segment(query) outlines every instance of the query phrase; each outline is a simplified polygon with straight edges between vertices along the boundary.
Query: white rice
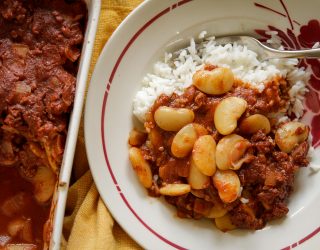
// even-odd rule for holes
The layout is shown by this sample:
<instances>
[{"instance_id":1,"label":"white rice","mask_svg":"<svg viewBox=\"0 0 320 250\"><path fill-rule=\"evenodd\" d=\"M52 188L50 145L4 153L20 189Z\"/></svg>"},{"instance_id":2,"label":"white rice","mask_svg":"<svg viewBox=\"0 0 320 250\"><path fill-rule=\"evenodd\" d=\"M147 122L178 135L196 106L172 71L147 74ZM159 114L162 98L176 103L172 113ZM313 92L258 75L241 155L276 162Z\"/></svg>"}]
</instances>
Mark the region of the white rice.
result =
<instances>
[{"instance_id":1,"label":"white rice","mask_svg":"<svg viewBox=\"0 0 320 250\"><path fill-rule=\"evenodd\" d=\"M308 153L307 158L310 162L309 164L309 168L311 172L312 173L316 173L320 171L320 166L319 162L315 157L316 155L320 153L320 152L319 148L316 149L312 146L310 146ZM310 133L308 139L309 146L310 145L312 145L312 142L313 138L312 133Z\"/></svg>"},{"instance_id":2,"label":"white rice","mask_svg":"<svg viewBox=\"0 0 320 250\"><path fill-rule=\"evenodd\" d=\"M182 94L184 90L192 84L192 77L196 70L200 69L206 64L210 64L230 68L236 77L261 92L265 89L265 84L275 78L280 76L287 79L291 87L289 91L290 99L290 103L286 112L290 115L293 111L297 118L301 117L303 113L303 104L304 96L307 91L306 85L310 76L309 72L303 68L298 68L298 59L273 59L266 61L259 61L255 52L242 45L236 44L217 45L214 37L205 38L206 31L200 33L199 38L203 40L196 44L193 38L190 41L190 45L183 49L173 53L165 53L163 60L156 62L153 66L153 72L146 75L142 81L142 88L137 93L133 101L133 113L142 123L145 119L145 115L160 94L170 95L173 93ZM279 48L281 41L275 31L270 31L271 39L268 40L271 46ZM314 45L319 47L319 44Z\"/></svg>"}]
</instances>

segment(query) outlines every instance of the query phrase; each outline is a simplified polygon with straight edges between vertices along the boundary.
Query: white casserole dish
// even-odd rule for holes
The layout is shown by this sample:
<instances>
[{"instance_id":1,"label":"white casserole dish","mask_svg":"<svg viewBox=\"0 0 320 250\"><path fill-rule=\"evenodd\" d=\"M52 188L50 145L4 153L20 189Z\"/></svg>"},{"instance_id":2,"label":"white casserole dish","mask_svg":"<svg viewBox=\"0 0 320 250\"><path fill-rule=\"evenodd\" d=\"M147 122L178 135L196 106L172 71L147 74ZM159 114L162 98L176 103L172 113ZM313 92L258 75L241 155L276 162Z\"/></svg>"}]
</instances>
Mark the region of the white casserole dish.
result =
<instances>
[{"instance_id":1,"label":"white casserole dish","mask_svg":"<svg viewBox=\"0 0 320 250\"><path fill-rule=\"evenodd\" d=\"M85 96L86 86L95 38L100 11L101 4L101 0L85 0L88 10L88 17L85 34L79 66L77 77L76 89L73 110L71 114L63 159L60 171L59 179L56 191L53 200L50 215L52 226L52 232L49 244L49 249L56 250L60 249L61 236L66 202L68 191L69 183L73 162L78 133L82 112L83 105Z\"/></svg>"}]
</instances>

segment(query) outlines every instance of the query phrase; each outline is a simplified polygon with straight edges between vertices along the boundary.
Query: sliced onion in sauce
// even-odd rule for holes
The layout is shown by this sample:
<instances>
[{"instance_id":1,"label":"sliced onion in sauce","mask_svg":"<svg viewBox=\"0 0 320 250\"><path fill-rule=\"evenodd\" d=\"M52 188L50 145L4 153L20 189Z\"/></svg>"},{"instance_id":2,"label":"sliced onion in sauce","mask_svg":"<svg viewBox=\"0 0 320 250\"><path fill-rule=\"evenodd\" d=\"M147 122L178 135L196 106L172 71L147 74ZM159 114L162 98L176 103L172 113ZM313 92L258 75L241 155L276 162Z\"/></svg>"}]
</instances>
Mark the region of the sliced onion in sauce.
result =
<instances>
[{"instance_id":1,"label":"sliced onion in sauce","mask_svg":"<svg viewBox=\"0 0 320 250\"><path fill-rule=\"evenodd\" d=\"M31 87L24 82L22 81L16 83L16 87L15 89L17 93L26 94L31 93Z\"/></svg>"},{"instance_id":2,"label":"sliced onion in sauce","mask_svg":"<svg viewBox=\"0 0 320 250\"><path fill-rule=\"evenodd\" d=\"M23 210L25 207L27 203L27 196L25 193L21 192L11 197L4 201L0 208L1 212L5 215L9 217L10 217Z\"/></svg>"},{"instance_id":3,"label":"sliced onion in sauce","mask_svg":"<svg viewBox=\"0 0 320 250\"><path fill-rule=\"evenodd\" d=\"M14 53L24 58L25 58L29 50L29 47L27 45L16 43L17 44L13 44L12 47L14 51Z\"/></svg>"},{"instance_id":4,"label":"sliced onion in sauce","mask_svg":"<svg viewBox=\"0 0 320 250\"><path fill-rule=\"evenodd\" d=\"M23 230L25 221L24 220L19 218L20 219L15 219L9 222L7 229L8 233L13 237L15 237Z\"/></svg>"},{"instance_id":5,"label":"sliced onion in sauce","mask_svg":"<svg viewBox=\"0 0 320 250\"><path fill-rule=\"evenodd\" d=\"M2 140L1 147L1 151L5 154L10 155L14 155L13 149L11 141L4 140L3 142Z\"/></svg>"}]
</instances>

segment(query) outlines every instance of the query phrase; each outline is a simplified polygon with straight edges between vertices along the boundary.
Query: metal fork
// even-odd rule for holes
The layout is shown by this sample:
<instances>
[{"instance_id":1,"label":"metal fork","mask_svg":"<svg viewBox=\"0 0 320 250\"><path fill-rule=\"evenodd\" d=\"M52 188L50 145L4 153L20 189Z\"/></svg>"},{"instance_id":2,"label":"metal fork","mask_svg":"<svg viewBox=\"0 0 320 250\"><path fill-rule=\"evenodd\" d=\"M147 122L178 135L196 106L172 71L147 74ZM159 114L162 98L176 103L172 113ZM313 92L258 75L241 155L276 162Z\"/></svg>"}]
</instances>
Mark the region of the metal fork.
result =
<instances>
[{"instance_id":1,"label":"metal fork","mask_svg":"<svg viewBox=\"0 0 320 250\"><path fill-rule=\"evenodd\" d=\"M311 49L295 50L280 50L269 47L263 44L258 40L252 37L248 36L226 36L222 37L216 37L215 39L216 43L221 45L235 42L239 44L245 45L251 50L257 53L259 59L264 60L278 58L320 58L320 48Z\"/></svg>"}]
</instances>

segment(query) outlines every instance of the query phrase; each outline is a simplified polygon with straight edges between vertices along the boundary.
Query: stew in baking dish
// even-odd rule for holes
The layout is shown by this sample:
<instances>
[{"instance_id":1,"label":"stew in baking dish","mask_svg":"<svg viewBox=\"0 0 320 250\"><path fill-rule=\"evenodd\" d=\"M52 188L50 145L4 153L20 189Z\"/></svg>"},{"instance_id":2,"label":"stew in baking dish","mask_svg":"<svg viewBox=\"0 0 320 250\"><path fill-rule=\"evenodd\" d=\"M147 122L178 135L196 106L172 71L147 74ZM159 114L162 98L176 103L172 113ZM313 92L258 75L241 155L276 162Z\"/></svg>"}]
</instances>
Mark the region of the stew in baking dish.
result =
<instances>
[{"instance_id":1,"label":"stew in baking dish","mask_svg":"<svg viewBox=\"0 0 320 250\"><path fill-rule=\"evenodd\" d=\"M51 232L48 221L53 196L57 182L64 149L69 116L72 108L75 92L77 68L82 46L87 16L86 4L82 1L52 0L1 0L0 5L0 191L0 249L42 249L47 235Z\"/></svg>"}]
</instances>

